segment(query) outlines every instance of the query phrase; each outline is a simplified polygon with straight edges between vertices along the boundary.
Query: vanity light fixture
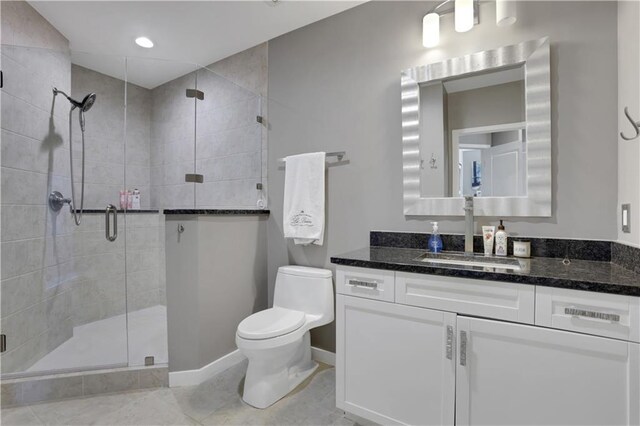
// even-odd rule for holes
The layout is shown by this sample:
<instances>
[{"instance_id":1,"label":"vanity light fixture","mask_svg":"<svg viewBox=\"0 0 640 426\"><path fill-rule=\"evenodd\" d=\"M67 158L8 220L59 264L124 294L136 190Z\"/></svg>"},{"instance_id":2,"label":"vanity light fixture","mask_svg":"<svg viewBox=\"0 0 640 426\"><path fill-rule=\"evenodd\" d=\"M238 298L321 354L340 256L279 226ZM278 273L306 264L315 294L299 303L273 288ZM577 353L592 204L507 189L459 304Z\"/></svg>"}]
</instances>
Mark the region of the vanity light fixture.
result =
<instances>
[{"instance_id":1,"label":"vanity light fixture","mask_svg":"<svg viewBox=\"0 0 640 426\"><path fill-rule=\"evenodd\" d=\"M456 32L466 32L472 29L474 25L479 24L479 0L444 0L428 12L423 18L423 46L427 48L435 47L439 44L440 34L440 16L453 13ZM496 0L496 24L501 27L511 25L516 22L516 0Z\"/></svg>"},{"instance_id":2,"label":"vanity light fixture","mask_svg":"<svg viewBox=\"0 0 640 426\"><path fill-rule=\"evenodd\" d=\"M439 45L440 17L437 13L433 12L425 15L423 19L423 46L429 48Z\"/></svg>"},{"instance_id":3,"label":"vanity light fixture","mask_svg":"<svg viewBox=\"0 0 640 426\"><path fill-rule=\"evenodd\" d=\"M513 25L517 21L516 8L516 1L512 0L496 0L496 22L497 26L501 27Z\"/></svg>"},{"instance_id":4,"label":"vanity light fixture","mask_svg":"<svg viewBox=\"0 0 640 426\"><path fill-rule=\"evenodd\" d=\"M455 9L454 18L455 24L455 28L456 32L466 32L472 29L474 25L474 0L455 0L454 11Z\"/></svg>"},{"instance_id":5,"label":"vanity light fixture","mask_svg":"<svg viewBox=\"0 0 640 426\"><path fill-rule=\"evenodd\" d=\"M154 44L149 38L142 36L135 39L135 43L139 46L145 48L151 48L155 45Z\"/></svg>"}]
</instances>

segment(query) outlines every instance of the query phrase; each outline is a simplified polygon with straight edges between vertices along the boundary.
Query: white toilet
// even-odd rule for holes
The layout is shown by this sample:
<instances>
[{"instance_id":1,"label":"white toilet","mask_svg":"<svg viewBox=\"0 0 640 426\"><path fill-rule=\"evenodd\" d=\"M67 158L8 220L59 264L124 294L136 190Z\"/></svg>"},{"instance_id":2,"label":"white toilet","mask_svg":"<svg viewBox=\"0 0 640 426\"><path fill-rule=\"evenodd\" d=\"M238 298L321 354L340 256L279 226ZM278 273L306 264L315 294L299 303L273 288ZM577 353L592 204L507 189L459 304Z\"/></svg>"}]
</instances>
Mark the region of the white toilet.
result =
<instances>
[{"instance_id":1,"label":"white toilet","mask_svg":"<svg viewBox=\"0 0 640 426\"><path fill-rule=\"evenodd\" d=\"M236 341L239 351L248 358L248 366L244 386L243 401L257 408L266 408L286 395L316 370L317 364L311 360L309 329L331 323L334 319L334 301L332 279L332 272L328 270L299 266L284 266L279 268L275 284L273 308L258 312L244 319L237 328Z\"/></svg>"}]
</instances>

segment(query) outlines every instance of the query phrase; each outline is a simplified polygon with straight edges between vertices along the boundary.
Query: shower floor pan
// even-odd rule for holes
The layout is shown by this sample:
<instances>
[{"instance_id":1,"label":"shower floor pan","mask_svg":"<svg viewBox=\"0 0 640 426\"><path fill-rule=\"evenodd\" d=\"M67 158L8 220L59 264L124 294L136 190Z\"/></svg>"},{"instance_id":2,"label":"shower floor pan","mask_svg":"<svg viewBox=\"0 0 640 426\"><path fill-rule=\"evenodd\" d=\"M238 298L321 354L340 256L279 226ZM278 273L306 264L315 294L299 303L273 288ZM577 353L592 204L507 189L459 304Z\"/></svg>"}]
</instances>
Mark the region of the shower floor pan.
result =
<instances>
[{"instance_id":1,"label":"shower floor pan","mask_svg":"<svg viewBox=\"0 0 640 426\"><path fill-rule=\"evenodd\" d=\"M129 343L126 336L127 319L125 314L112 317L75 327L71 338L43 357L26 371L30 373L37 372L101 367L119 364L127 364L131 366L144 365L144 357L149 356L155 356L155 364L166 364L168 360L166 307L159 305L131 312L128 319Z\"/></svg>"}]
</instances>

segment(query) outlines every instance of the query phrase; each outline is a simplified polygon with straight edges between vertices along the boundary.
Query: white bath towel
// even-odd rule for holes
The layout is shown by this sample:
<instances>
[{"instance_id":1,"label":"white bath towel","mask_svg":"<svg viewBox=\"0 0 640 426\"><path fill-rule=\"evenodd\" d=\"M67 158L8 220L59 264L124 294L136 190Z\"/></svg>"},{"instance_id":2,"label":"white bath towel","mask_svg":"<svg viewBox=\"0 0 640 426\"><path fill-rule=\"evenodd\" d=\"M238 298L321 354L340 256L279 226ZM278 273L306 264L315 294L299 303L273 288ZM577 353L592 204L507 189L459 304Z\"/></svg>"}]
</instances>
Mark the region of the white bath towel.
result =
<instances>
[{"instance_id":1,"label":"white bath towel","mask_svg":"<svg viewBox=\"0 0 640 426\"><path fill-rule=\"evenodd\" d=\"M293 238L296 244L311 244L322 245L324 237L325 209L325 152L319 152L290 156L286 157L283 218L283 228L285 238Z\"/></svg>"}]
</instances>

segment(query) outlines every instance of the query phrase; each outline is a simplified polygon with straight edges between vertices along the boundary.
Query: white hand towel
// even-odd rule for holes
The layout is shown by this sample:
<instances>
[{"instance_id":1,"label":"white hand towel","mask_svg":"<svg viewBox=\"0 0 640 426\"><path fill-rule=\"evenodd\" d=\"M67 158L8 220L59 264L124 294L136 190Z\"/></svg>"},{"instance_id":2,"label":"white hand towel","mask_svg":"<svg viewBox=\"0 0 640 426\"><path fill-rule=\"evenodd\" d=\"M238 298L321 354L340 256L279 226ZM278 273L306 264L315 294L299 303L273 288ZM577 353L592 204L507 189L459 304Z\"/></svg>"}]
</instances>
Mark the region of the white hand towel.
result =
<instances>
[{"instance_id":1,"label":"white hand towel","mask_svg":"<svg viewBox=\"0 0 640 426\"><path fill-rule=\"evenodd\" d=\"M286 157L283 218L284 238L293 238L295 244L311 244L322 245L324 237L325 207L325 152L319 152L290 156Z\"/></svg>"}]
</instances>

